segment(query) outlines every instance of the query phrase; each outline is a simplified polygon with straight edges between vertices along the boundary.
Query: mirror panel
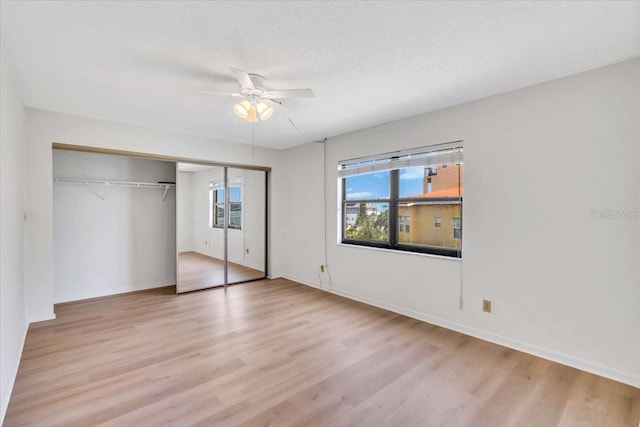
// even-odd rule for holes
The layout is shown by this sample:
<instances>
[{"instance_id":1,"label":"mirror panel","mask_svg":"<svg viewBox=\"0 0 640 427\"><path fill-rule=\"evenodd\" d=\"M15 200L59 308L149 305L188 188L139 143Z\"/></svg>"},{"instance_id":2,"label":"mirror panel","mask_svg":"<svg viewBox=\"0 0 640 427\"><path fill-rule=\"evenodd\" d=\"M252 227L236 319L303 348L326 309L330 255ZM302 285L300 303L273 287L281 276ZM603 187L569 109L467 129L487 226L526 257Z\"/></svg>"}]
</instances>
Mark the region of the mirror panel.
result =
<instances>
[{"instance_id":1,"label":"mirror panel","mask_svg":"<svg viewBox=\"0 0 640 427\"><path fill-rule=\"evenodd\" d=\"M178 226L177 283L177 292L180 293L225 285L224 235L224 200L220 204L216 198L224 191L224 167L217 167L179 163L177 174L177 222ZM218 187L214 187L211 183L218 183Z\"/></svg>"},{"instance_id":2,"label":"mirror panel","mask_svg":"<svg viewBox=\"0 0 640 427\"><path fill-rule=\"evenodd\" d=\"M265 244L266 240L265 215L265 207L266 179L265 172L232 168L228 168L229 208L228 253L228 283L230 284L265 278Z\"/></svg>"},{"instance_id":3,"label":"mirror panel","mask_svg":"<svg viewBox=\"0 0 640 427\"><path fill-rule=\"evenodd\" d=\"M194 164L178 163L176 184L177 196L177 292L180 293L266 278L266 173L262 171ZM227 176L225 187L225 171Z\"/></svg>"}]
</instances>

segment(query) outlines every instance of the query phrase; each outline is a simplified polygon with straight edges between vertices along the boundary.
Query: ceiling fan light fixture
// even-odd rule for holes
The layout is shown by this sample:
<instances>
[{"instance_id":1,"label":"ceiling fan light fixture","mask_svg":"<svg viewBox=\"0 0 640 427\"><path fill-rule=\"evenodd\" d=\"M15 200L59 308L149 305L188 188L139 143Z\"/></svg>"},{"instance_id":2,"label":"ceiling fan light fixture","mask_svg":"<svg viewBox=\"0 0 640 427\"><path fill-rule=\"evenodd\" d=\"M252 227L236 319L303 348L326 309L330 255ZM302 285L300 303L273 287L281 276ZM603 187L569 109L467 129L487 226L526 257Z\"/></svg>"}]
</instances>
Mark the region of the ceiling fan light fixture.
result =
<instances>
[{"instance_id":1,"label":"ceiling fan light fixture","mask_svg":"<svg viewBox=\"0 0 640 427\"><path fill-rule=\"evenodd\" d=\"M259 116L261 120L266 120L272 116L273 112L273 108L268 106L262 101L257 104L256 108Z\"/></svg>"},{"instance_id":2,"label":"ceiling fan light fixture","mask_svg":"<svg viewBox=\"0 0 640 427\"><path fill-rule=\"evenodd\" d=\"M250 111L252 110L252 106L250 102L248 100L244 100L239 103L235 104L233 108L235 113L237 116L246 120L248 116Z\"/></svg>"},{"instance_id":3,"label":"ceiling fan light fixture","mask_svg":"<svg viewBox=\"0 0 640 427\"><path fill-rule=\"evenodd\" d=\"M250 123L255 123L262 120L266 120L273 115L273 109L260 100L256 105L255 101L250 101L246 99L236 104L235 104L233 108L236 115L241 118Z\"/></svg>"},{"instance_id":4,"label":"ceiling fan light fixture","mask_svg":"<svg viewBox=\"0 0 640 427\"><path fill-rule=\"evenodd\" d=\"M257 114L255 106L251 105L249 109L248 110L246 117L244 117L244 120L251 123L255 123L259 121L259 118Z\"/></svg>"}]
</instances>

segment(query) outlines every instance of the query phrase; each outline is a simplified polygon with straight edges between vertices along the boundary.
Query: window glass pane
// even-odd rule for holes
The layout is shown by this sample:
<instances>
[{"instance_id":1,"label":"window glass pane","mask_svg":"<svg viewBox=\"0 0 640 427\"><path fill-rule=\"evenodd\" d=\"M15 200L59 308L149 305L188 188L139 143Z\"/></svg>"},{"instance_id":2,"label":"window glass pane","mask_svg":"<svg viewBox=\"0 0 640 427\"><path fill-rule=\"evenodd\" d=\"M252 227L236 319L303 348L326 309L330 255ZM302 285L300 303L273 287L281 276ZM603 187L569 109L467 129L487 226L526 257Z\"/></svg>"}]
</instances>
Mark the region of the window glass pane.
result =
<instances>
[{"instance_id":1,"label":"window glass pane","mask_svg":"<svg viewBox=\"0 0 640 427\"><path fill-rule=\"evenodd\" d=\"M229 187L229 197L231 198L230 205L229 220L228 227L235 229L241 229L242 213L242 202L241 204L242 187L235 186L233 187ZM214 205L213 203L213 225L223 227L224 225L224 188L213 190Z\"/></svg>"},{"instance_id":2,"label":"window glass pane","mask_svg":"<svg viewBox=\"0 0 640 427\"><path fill-rule=\"evenodd\" d=\"M399 197L411 197L423 194L423 188L426 184L425 176L428 168L420 167L415 167L413 168L408 168L400 169L399 174L400 186Z\"/></svg>"},{"instance_id":3,"label":"window glass pane","mask_svg":"<svg viewBox=\"0 0 640 427\"><path fill-rule=\"evenodd\" d=\"M428 201L414 201L412 202L400 202L398 208L399 216L405 217L404 224L410 224L410 228L400 229L398 235L399 243L450 249L461 249L461 230L454 225L460 224L461 205L457 203L435 203Z\"/></svg>"},{"instance_id":4,"label":"window glass pane","mask_svg":"<svg viewBox=\"0 0 640 427\"><path fill-rule=\"evenodd\" d=\"M237 203L233 202L235 203L230 203L230 210L229 227L239 229L241 228L241 203ZM231 196L231 191L230 194Z\"/></svg>"},{"instance_id":5,"label":"window glass pane","mask_svg":"<svg viewBox=\"0 0 640 427\"><path fill-rule=\"evenodd\" d=\"M229 187L229 198L230 202L240 202L241 200L241 187Z\"/></svg>"},{"instance_id":6,"label":"window glass pane","mask_svg":"<svg viewBox=\"0 0 640 427\"><path fill-rule=\"evenodd\" d=\"M215 221L215 225L222 226L224 226L224 204L216 204L215 207L215 216L216 220Z\"/></svg>"},{"instance_id":7,"label":"window glass pane","mask_svg":"<svg viewBox=\"0 0 640 427\"><path fill-rule=\"evenodd\" d=\"M402 215L398 217L398 230L399 236L402 236L407 234L410 233L411 227L411 217Z\"/></svg>"},{"instance_id":8,"label":"window glass pane","mask_svg":"<svg viewBox=\"0 0 640 427\"><path fill-rule=\"evenodd\" d=\"M429 167L424 167L404 168L399 170L399 198L417 197L436 198L449 198L462 196L462 165L449 164Z\"/></svg>"},{"instance_id":9,"label":"window glass pane","mask_svg":"<svg viewBox=\"0 0 640 427\"><path fill-rule=\"evenodd\" d=\"M345 178L344 183L345 187L346 199L351 200L384 199L388 199L390 195L390 171L382 171L384 172L379 172L354 176Z\"/></svg>"},{"instance_id":10,"label":"window glass pane","mask_svg":"<svg viewBox=\"0 0 640 427\"><path fill-rule=\"evenodd\" d=\"M389 203L371 203L345 202L345 209L346 214L345 223L345 239L380 242L388 242L389 238L389 219L388 215Z\"/></svg>"},{"instance_id":11,"label":"window glass pane","mask_svg":"<svg viewBox=\"0 0 640 427\"><path fill-rule=\"evenodd\" d=\"M454 218L453 221L453 237L456 239L461 239L462 235L461 223L461 219L459 218Z\"/></svg>"}]
</instances>

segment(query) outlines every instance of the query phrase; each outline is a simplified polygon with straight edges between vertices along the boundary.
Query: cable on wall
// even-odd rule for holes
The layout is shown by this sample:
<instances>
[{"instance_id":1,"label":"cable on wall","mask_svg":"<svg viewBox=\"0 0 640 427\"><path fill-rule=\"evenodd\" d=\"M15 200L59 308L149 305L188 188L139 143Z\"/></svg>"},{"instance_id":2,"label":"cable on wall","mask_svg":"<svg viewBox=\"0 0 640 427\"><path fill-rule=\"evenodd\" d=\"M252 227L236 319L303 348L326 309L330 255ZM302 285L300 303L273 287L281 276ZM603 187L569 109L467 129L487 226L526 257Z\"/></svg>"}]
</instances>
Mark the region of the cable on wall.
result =
<instances>
[{"instance_id":1,"label":"cable on wall","mask_svg":"<svg viewBox=\"0 0 640 427\"><path fill-rule=\"evenodd\" d=\"M305 140L323 144L323 193L324 207L323 209L324 217L323 221L324 225L324 267L329 280L329 291L332 291L332 278L328 264L327 245L327 187L326 183L327 169L327 154L326 147L327 137L320 139L313 139L305 132L296 125L293 119L291 111L281 102L275 101L281 107L288 112L288 120L292 127L302 135ZM322 280L322 276L320 272L318 272L319 283L320 289L324 291Z\"/></svg>"},{"instance_id":2,"label":"cable on wall","mask_svg":"<svg viewBox=\"0 0 640 427\"><path fill-rule=\"evenodd\" d=\"M323 145L323 187L324 207L323 211L324 215L324 263L328 278L329 278L329 291L332 291L332 279L330 269L328 263L327 234L328 236L327 227L328 229L327 218L327 187L326 183L327 171L327 150L326 146L327 138L325 137L324 139L315 141L313 142L322 143ZM322 282L320 279L320 285L322 290Z\"/></svg>"},{"instance_id":3,"label":"cable on wall","mask_svg":"<svg viewBox=\"0 0 640 427\"><path fill-rule=\"evenodd\" d=\"M323 221L324 227L323 231L324 241L324 266L329 282L329 291L332 291L332 279L328 263L327 246L327 187L326 183L327 171L327 156L326 143L328 139L327 137L318 140L312 139L303 131L295 123L291 116L291 112L280 102L278 103L289 112L288 122L307 140L311 140L315 143L323 144L323 198L324 202L323 213L324 216ZM322 280L322 276L320 272L318 272L319 284L321 290L324 291Z\"/></svg>"}]
</instances>

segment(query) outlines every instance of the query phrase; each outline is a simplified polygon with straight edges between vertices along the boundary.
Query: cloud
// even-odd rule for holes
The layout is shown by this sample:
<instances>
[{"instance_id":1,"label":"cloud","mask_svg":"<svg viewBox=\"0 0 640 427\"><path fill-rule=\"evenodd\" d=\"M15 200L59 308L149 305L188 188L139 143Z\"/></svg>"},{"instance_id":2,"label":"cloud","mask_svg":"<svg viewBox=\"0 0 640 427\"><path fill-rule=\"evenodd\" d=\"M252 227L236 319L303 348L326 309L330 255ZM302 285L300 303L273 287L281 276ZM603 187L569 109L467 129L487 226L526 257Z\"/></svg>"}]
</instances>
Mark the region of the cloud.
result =
<instances>
[{"instance_id":1,"label":"cloud","mask_svg":"<svg viewBox=\"0 0 640 427\"><path fill-rule=\"evenodd\" d=\"M371 195L372 197L372 193L370 192L364 191L366 192L361 192L347 193L347 197L349 198L358 199L363 199L370 198Z\"/></svg>"},{"instance_id":2,"label":"cloud","mask_svg":"<svg viewBox=\"0 0 640 427\"><path fill-rule=\"evenodd\" d=\"M424 168L407 168L409 169L404 169L402 173L400 175L400 179L403 180L421 179L424 178Z\"/></svg>"}]
</instances>

